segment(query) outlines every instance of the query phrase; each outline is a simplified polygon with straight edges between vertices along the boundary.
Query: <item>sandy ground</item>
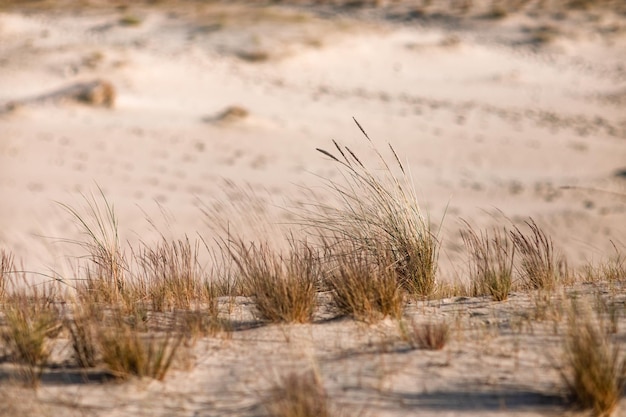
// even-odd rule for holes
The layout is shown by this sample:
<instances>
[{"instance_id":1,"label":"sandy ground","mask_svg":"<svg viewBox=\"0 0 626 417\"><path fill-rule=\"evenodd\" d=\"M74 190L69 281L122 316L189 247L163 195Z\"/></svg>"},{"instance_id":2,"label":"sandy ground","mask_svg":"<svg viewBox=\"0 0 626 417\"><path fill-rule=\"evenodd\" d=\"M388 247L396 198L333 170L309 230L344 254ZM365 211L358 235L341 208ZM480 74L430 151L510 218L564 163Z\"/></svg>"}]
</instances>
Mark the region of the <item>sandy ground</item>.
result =
<instances>
[{"instance_id":1,"label":"sandy ground","mask_svg":"<svg viewBox=\"0 0 626 417\"><path fill-rule=\"evenodd\" d=\"M0 245L13 252L28 271L71 275L71 257L82 252L61 240L81 238L75 221L58 203L84 210L83 196L102 191L115 208L124 242L153 242L161 233L174 237L212 234L201 208L219 211L230 221L240 223L242 214L228 209L249 199L242 187L261 201L254 214L242 208L244 218L266 215L278 223L292 220L284 209L300 201L302 188L311 187L325 197L320 178L340 179L336 170L315 148L330 148L335 138L375 164L372 152L351 118L356 118L382 150L389 141L410 171L423 207L437 225L442 221L442 279L464 279L465 257L458 232L462 218L478 226L518 223L532 217L549 233L572 266L612 255L613 244L624 249L626 228L626 18L608 10L514 13L501 19L486 18L487 5L465 20L434 11L425 17L417 8L388 7L359 9L266 7L214 3L181 7L166 3L158 7L54 9L33 7L0 9ZM349 377L363 381L329 380L346 391L373 376L418 360L427 374L382 377L393 398L358 389L348 402L367 396L380 405L371 415L410 415L413 402L425 404L424 415L457 415L463 411L435 392L462 392L477 383L470 400L479 402L477 415L539 415L552 410L555 375L546 376L546 387L508 392L507 384L518 387L534 382L533 371L544 376L540 358L489 359L502 368L492 376L505 382L495 393L481 394L494 381L446 380L431 393L422 381L449 371L442 363L454 363L459 376L469 374L484 361L480 346L459 361L461 340L442 356L420 352L419 358L386 361L384 354ZM254 400L238 402L225 394L257 389L241 381L266 373L266 367L238 350L255 351L257 346L209 340L193 374L177 374L165 385L154 383L116 411L96 404L91 411L102 415L170 415L254 415ZM317 325L288 329L257 329L240 337L256 340L263 351L293 338L332 353L332 332L369 336L357 324L329 323L320 337ZM116 98L112 109L59 98L68 87L103 79L115 87ZM241 359L261 368L242 377L228 365ZM507 379L528 362L533 364L521 384ZM183 380L207 397L178 393ZM337 364L352 369L351 360L362 364L369 359L356 354ZM243 386L210 385L210 381L238 381ZM163 400L164 408L146 409L155 397ZM342 348L358 349L358 337ZM501 408L501 395L513 409ZM540 408L524 409L526 400Z\"/></svg>"}]
</instances>

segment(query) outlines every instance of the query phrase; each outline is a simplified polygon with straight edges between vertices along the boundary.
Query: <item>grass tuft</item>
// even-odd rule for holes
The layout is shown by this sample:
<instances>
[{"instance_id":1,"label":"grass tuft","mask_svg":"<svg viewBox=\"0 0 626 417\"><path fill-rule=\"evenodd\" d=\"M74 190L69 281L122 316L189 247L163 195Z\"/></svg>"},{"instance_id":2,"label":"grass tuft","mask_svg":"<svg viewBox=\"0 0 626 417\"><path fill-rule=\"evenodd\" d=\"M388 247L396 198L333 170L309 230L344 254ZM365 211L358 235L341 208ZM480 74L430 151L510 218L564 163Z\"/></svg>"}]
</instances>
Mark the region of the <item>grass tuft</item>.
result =
<instances>
[{"instance_id":1,"label":"grass tuft","mask_svg":"<svg viewBox=\"0 0 626 417\"><path fill-rule=\"evenodd\" d=\"M183 333L159 335L154 333L148 335L144 334L135 326L119 317L115 317L113 324L100 329L98 338L103 362L112 374L121 379L126 379L131 376L148 377L159 380L163 380L171 365L184 338Z\"/></svg>"},{"instance_id":2,"label":"grass tuft","mask_svg":"<svg viewBox=\"0 0 626 417\"><path fill-rule=\"evenodd\" d=\"M14 258L12 253L4 250L5 249L0 249L0 298L4 297L7 285L12 279L11 275L15 272Z\"/></svg>"},{"instance_id":3,"label":"grass tuft","mask_svg":"<svg viewBox=\"0 0 626 417\"><path fill-rule=\"evenodd\" d=\"M444 321L419 324L412 321L407 325L404 321L400 321L400 328L404 338L415 348L433 350L441 350L448 342L450 335L450 327L448 323Z\"/></svg>"},{"instance_id":4,"label":"grass tuft","mask_svg":"<svg viewBox=\"0 0 626 417\"><path fill-rule=\"evenodd\" d=\"M27 386L38 387L43 370L47 364L50 356L49 339L56 337L60 328L60 314L52 299L52 295L46 287L41 291L38 286L27 289L17 290L6 299L4 309L6 328L2 333L2 337L12 358L21 366L20 370L24 377L24 381Z\"/></svg>"},{"instance_id":5,"label":"grass tuft","mask_svg":"<svg viewBox=\"0 0 626 417\"><path fill-rule=\"evenodd\" d=\"M436 276L438 256L440 244L432 229L428 219L422 212L414 189L410 179L393 147L389 146L394 166L400 171L397 175L378 149L374 150L381 166L381 170L370 168L349 148L333 141L335 148L333 152L322 149L317 150L336 163L345 180L345 184L327 179L327 187L339 202L339 207L331 206L317 207L322 210L313 214L304 222L320 231L322 235L350 242L345 246L374 254L374 259L390 257L398 281L411 294L418 297L429 297L436 288ZM373 143L361 126L355 121L368 142Z\"/></svg>"},{"instance_id":6,"label":"grass tuft","mask_svg":"<svg viewBox=\"0 0 626 417\"><path fill-rule=\"evenodd\" d=\"M515 248L506 230L493 230L491 237L487 231L478 233L466 222L467 228L461 232L462 238L470 254L470 275L472 283L472 295L490 295L495 301L502 301L507 299L511 289Z\"/></svg>"},{"instance_id":7,"label":"grass tuft","mask_svg":"<svg viewBox=\"0 0 626 417\"><path fill-rule=\"evenodd\" d=\"M290 251L286 257L273 250L266 244L253 244L247 245L240 239L229 248L234 261L240 272L244 292L254 296L257 312L260 319L272 322L290 322L305 323L311 321L316 304L316 289L321 277L320 263L316 251L305 243L292 242Z\"/></svg>"},{"instance_id":8,"label":"grass tuft","mask_svg":"<svg viewBox=\"0 0 626 417\"><path fill-rule=\"evenodd\" d=\"M204 293L205 287L202 283L202 272L199 266L198 257L198 245L192 246L188 238L172 242L163 241L154 248L145 247L138 257L141 268L142 276L140 280L144 284L148 299L152 302L153 311L165 311L172 308L185 309L191 309L195 301L200 301L206 297Z\"/></svg>"},{"instance_id":9,"label":"grass tuft","mask_svg":"<svg viewBox=\"0 0 626 417\"><path fill-rule=\"evenodd\" d=\"M574 302L570 311L563 358L565 367L561 371L562 378L568 390L569 396L576 405L583 409L591 410L595 417L609 417L618 403L626 383L626 361L623 357L618 344L612 343L608 334L600 330L602 326L592 319L590 312L581 310Z\"/></svg>"},{"instance_id":10,"label":"grass tuft","mask_svg":"<svg viewBox=\"0 0 626 417\"><path fill-rule=\"evenodd\" d=\"M530 233L526 234L516 227L509 233L517 251L521 257L521 263L520 263L523 286L528 289L554 289L557 285L561 277L560 270L565 263L555 255L552 241L538 225L532 220L525 222L530 229Z\"/></svg>"},{"instance_id":11,"label":"grass tuft","mask_svg":"<svg viewBox=\"0 0 626 417\"><path fill-rule=\"evenodd\" d=\"M277 417L329 417L332 415L327 393L317 373L312 371L302 373L290 373L282 377L279 383L274 386L272 390L269 398L265 405L270 416Z\"/></svg>"},{"instance_id":12,"label":"grass tuft","mask_svg":"<svg viewBox=\"0 0 626 417\"><path fill-rule=\"evenodd\" d=\"M402 315L405 302L403 292L398 282L390 257L380 259L380 255L385 252L362 252L358 246L351 248L341 248L336 255L330 255L325 283L332 292L333 304L340 313L367 322L371 322L387 316L398 318ZM328 251L337 250L335 246Z\"/></svg>"}]
</instances>

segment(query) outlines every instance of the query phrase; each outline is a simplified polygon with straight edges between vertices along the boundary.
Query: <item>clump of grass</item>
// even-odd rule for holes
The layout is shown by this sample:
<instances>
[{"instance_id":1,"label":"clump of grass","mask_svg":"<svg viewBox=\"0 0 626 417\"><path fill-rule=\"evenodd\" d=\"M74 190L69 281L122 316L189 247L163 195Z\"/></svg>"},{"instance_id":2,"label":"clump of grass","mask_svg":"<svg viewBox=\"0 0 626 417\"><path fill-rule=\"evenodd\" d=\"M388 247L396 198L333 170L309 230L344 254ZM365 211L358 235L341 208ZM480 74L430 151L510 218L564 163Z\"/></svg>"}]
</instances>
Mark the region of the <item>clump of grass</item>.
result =
<instances>
[{"instance_id":1,"label":"clump of grass","mask_svg":"<svg viewBox=\"0 0 626 417\"><path fill-rule=\"evenodd\" d=\"M144 334L135 326L119 317L115 317L112 324L99 330L98 340L103 362L111 373L118 378L127 380L130 376L147 377L162 380L170 368L184 337L182 333L160 335L155 333L149 334Z\"/></svg>"},{"instance_id":2,"label":"clump of grass","mask_svg":"<svg viewBox=\"0 0 626 417\"><path fill-rule=\"evenodd\" d=\"M14 258L12 253L4 250L5 249L0 249L0 298L4 297L7 283L11 281L11 276L15 271Z\"/></svg>"},{"instance_id":3,"label":"clump of grass","mask_svg":"<svg viewBox=\"0 0 626 417\"><path fill-rule=\"evenodd\" d=\"M472 295L490 295L495 301L502 301L507 299L512 285L513 265L515 248L506 230L493 230L491 237L487 231L478 233L467 223L467 228L461 232L462 238L470 254L470 273L472 280Z\"/></svg>"},{"instance_id":4,"label":"clump of grass","mask_svg":"<svg viewBox=\"0 0 626 417\"><path fill-rule=\"evenodd\" d=\"M86 239L82 241L68 241L83 248L86 252L91 265L86 267L84 283L77 288L81 298L87 298L96 303L100 302L108 304L124 302L131 305L133 300L128 300L128 284L126 280L126 275L128 270L127 261L121 246L118 231L118 223L113 206L109 203L101 189L99 189L102 203L98 203L94 195L89 198L83 195L86 205L86 215L82 215L79 211L63 203L59 203L75 220Z\"/></svg>"},{"instance_id":5,"label":"clump of grass","mask_svg":"<svg viewBox=\"0 0 626 417\"><path fill-rule=\"evenodd\" d=\"M552 241L538 225L532 220L525 222L530 229L530 233L526 234L517 227L509 233L517 251L521 257L520 265L521 269L521 275L524 287L532 289L551 289L555 288L561 278L560 269L563 265L563 261L556 256Z\"/></svg>"},{"instance_id":6,"label":"clump of grass","mask_svg":"<svg viewBox=\"0 0 626 417\"><path fill-rule=\"evenodd\" d=\"M181 240L170 242L164 240L154 248L146 247L138 257L141 268L142 277L140 279L145 288L148 297L151 301L153 310L158 311L164 311L171 308L191 309L195 301L201 301L206 298L205 288L202 284L202 272L199 266L198 257L198 245L192 246L188 238Z\"/></svg>"},{"instance_id":7,"label":"clump of grass","mask_svg":"<svg viewBox=\"0 0 626 417\"><path fill-rule=\"evenodd\" d=\"M450 334L450 325L445 321L431 322L419 324L412 321L407 325L404 321L400 321L400 329L404 339L406 339L409 344L415 348L434 350L441 350L448 342Z\"/></svg>"},{"instance_id":8,"label":"clump of grass","mask_svg":"<svg viewBox=\"0 0 626 417\"><path fill-rule=\"evenodd\" d=\"M47 364L50 356L49 339L56 337L60 327L60 314L53 301L52 296L48 289L40 290L37 286L32 288L15 290L5 301L4 309L6 328L2 333L2 337L12 358L21 365L21 371L24 377L26 385L34 387L38 386L43 370Z\"/></svg>"},{"instance_id":9,"label":"clump of grass","mask_svg":"<svg viewBox=\"0 0 626 417\"><path fill-rule=\"evenodd\" d=\"M290 373L283 377L273 388L265 406L269 414L274 417L330 417L332 414L327 393L321 382L319 375L313 371L309 371L304 373Z\"/></svg>"},{"instance_id":10,"label":"clump of grass","mask_svg":"<svg viewBox=\"0 0 626 417\"><path fill-rule=\"evenodd\" d=\"M569 316L568 326L563 355L564 367L561 371L561 375L572 401L581 408L591 410L594 416L601 417L609 417L617 405L626 384L626 361L623 357L618 344L612 343L610 337L605 333L599 330L601 326L592 319L589 311L583 311L573 303Z\"/></svg>"},{"instance_id":11,"label":"clump of grass","mask_svg":"<svg viewBox=\"0 0 626 417\"><path fill-rule=\"evenodd\" d=\"M134 27L139 26L142 22L141 18L137 16L129 14L127 14L119 19L119 24L123 26Z\"/></svg>"},{"instance_id":12,"label":"clump of grass","mask_svg":"<svg viewBox=\"0 0 626 417\"><path fill-rule=\"evenodd\" d=\"M600 273L604 279L610 282L615 282L622 281L626 280L626 256L619 250L615 244L613 244L614 249L615 253L606 263L602 265L600 269Z\"/></svg>"},{"instance_id":13,"label":"clump of grass","mask_svg":"<svg viewBox=\"0 0 626 417\"><path fill-rule=\"evenodd\" d=\"M316 288L320 280L320 264L316 251L305 243L300 244L292 242L291 249L288 255L284 256L270 248L268 244L253 244L247 245L241 239L228 248L239 270L244 291L254 297L257 311L260 319L272 322L294 322L303 323L311 321L316 304Z\"/></svg>"},{"instance_id":14,"label":"clump of grass","mask_svg":"<svg viewBox=\"0 0 626 417\"><path fill-rule=\"evenodd\" d=\"M102 313L97 310L95 306L88 306L76 305L73 310L72 317L65 320L64 324L69 333L73 355L78 365L82 368L90 368L96 366L98 357L97 338L98 327L96 322L103 319Z\"/></svg>"},{"instance_id":15,"label":"clump of grass","mask_svg":"<svg viewBox=\"0 0 626 417\"><path fill-rule=\"evenodd\" d=\"M339 312L367 322L371 322L387 316L398 318L402 315L405 300L391 261L388 257L381 259L381 252L363 252L357 245L350 248L341 248L335 256L331 254L325 283L332 292L333 303ZM334 246L332 249L337 250Z\"/></svg>"},{"instance_id":16,"label":"clump of grass","mask_svg":"<svg viewBox=\"0 0 626 417\"><path fill-rule=\"evenodd\" d=\"M400 174L396 175L381 153L374 149L382 167L383 175L378 175L379 170L368 168L352 150L333 141L336 153L321 149L317 150L337 164L346 181L346 185L328 179L328 188L338 199L340 206L321 207L321 212L309 217L306 222L326 234L349 242L348 247L372 253L375 259L391 256L391 262L398 280L403 287L414 296L429 297L435 289L438 255L440 244L427 218L422 212L409 177L393 148L390 149ZM372 143L365 130L354 120L367 140Z\"/></svg>"}]
</instances>

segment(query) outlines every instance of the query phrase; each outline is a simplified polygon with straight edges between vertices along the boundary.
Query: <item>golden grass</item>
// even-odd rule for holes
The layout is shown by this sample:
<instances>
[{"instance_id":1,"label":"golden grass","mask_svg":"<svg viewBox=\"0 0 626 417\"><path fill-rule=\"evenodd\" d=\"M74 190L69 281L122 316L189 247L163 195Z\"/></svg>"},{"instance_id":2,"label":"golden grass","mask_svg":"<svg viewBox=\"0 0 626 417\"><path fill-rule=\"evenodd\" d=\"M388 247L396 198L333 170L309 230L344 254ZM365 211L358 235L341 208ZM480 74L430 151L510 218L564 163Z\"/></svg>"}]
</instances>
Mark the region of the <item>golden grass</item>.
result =
<instances>
[{"instance_id":1,"label":"golden grass","mask_svg":"<svg viewBox=\"0 0 626 417\"><path fill-rule=\"evenodd\" d=\"M287 255L283 255L271 249L268 244L254 244L246 245L241 239L230 245L231 254L235 263L239 269L244 292L249 294L254 298L257 312L260 319L272 322L294 322L303 323L311 321L316 304L316 289L321 277L321 270L316 251L304 243L293 242L291 250Z\"/></svg>"},{"instance_id":2,"label":"golden grass","mask_svg":"<svg viewBox=\"0 0 626 417\"><path fill-rule=\"evenodd\" d=\"M436 350L440 350L444 348L448 341L450 336L450 325L445 321L436 321L419 324L412 320L407 323L404 321L400 321L400 329L402 336L412 347L421 349Z\"/></svg>"},{"instance_id":3,"label":"golden grass","mask_svg":"<svg viewBox=\"0 0 626 417\"><path fill-rule=\"evenodd\" d=\"M292 372L282 377L278 383L273 386L270 396L265 403L266 409L270 416L275 417L329 417L333 415L330 407L327 393L321 382L319 375L313 371L309 371L302 373L298 373Z\"/></svg>"},{"instance_id":4,"label":"golden grass","mask_svg":"<svg viewBox=\"0 0 626 417\"><path fill-rule=\"evenodd\" d=\"M513 278L513 267L515 248L506 229L502 230L493 229L490 236L488 231L478 233L466 222L466 229L461 232L462 238L470 255L470 277L472 284L472 295L490 295L495 301L502 301L507 299L512 286Z\"/></svg>"},{"instance_id":5,"label":"golden grass","mask_svg":"<svg viewBox=\"0 0 626 417\"><path fill-rule=\"evenodd\" d=\"M530 230L530 233L525 233L517 226L510 232L511 238L520 257L520 272L522 280L522 286L531 289L550 289L555 288L559 281L563 276L564 261L556 255L551 238L531 219L525 223Z\"/></svg>"},{"instance_id":6,"label":"golden grass","mask_svg":"<svg viewBox=\"0 0 626 417\"><path fill-rule=\"evenodd\" d=\"M50 356L49 340L55 337L59 332L61 323L59 312L54 302L50 288L45 287L16 288L10 296L5 297L4 310L6 326L2 333L2 338L13 360L20 365L20 370L24 378L24 383L28 386L37 387L41 376Z\"/></svg>"},{"instance_id":7,"label":"golden grass","mask_svg":"<svg viewBox=\"0 0 626 417\"><path fill-rule=\"evenodd\" d=\"M386 254L382 251L368 252L362 251L359 246L354 246L354 242L339 242L339 246L328 246L329 257L325 282L328 287L332 292L332 298L334 306L340 314L350 316L358 320L372 322L388 316L395 318L401 317L405 302L404 292L398 282L390 257L379 258ZM352 243L353 247L340 246Z\"/></svg>"},{"instance_id":8,"label":"golden grass","mask_svg":"<svg viewBox=\"0 0 626 417\"><path fill-rule=\"evenodd\" d=\"M329 239L349 242L347 248L373 253L375 259L389 259L399 282L410 294L419 297L429 297L436 288L436 273L440 243L432 229L428 218L422 211L410 179L391 144L390 147L392 158L399 173L395 174L393 169L379 150L374 148L380 168L368 168L351 149L334 142L336 154L322 149L317 150L336 164L345 181L343 182L327 180L327 188L339 202L339 207L323 206L304 222L312 226ZM374 146L371 140L355 119L355 122L369 143Z\"/></svg>"},{"instance_id":9,"label":"golden grass","mask_svg":"<svg viewBox=\"0 0 626 417\"><path fill-rule=\"evenodd\" d=\"M140 326L120 315L116 314L109 325L101 326L98 330L97 338L103 362L109 371L118 378L126 379L132 376L153 378L158 380L162 380L170 368L184 338L183 333L167 333L162 335L154 333L147 334L141 331Z\"/></svg>"},{"instance_id":10,"label":"golden grass","mask_svg":"<svg viewBox=\"0 0 626 417\"><path fill-rule=\"evenodd\" d=\"M561 375L572 401L582 409L590 410L595 417L606 417L610 416L621 398L626 382L626 361L618 343L613 342L608 334L602 331L602 327L592 316L590 312L581 308L574 301L569 313L568 326L563 355L563 363L564 367L561 371Z\"/></svg>"}]
</instances>

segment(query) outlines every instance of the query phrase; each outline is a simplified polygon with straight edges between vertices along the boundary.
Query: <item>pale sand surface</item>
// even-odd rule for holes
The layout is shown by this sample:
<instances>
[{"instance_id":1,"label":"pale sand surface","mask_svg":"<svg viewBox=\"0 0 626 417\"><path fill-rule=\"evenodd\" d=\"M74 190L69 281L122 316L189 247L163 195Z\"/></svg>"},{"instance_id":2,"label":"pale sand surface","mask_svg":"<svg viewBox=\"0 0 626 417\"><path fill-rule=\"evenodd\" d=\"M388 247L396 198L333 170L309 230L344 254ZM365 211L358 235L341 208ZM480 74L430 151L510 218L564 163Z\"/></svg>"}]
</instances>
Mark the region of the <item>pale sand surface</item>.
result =
<instances>
[{"instance_id":1,"label":"pale sand surface","mask_svg":"<svg viewBox=\"0 0 626 417\"><path fill-rule=\"evenodd\" d=\"M622 13L572 11L565 17L546 12L534 17L519 12L502 19L412 19L403 7L346 11L337 16L332 8L297 9L216 4L178 8L167 4L157 7L133 7L125 11L101 7L64 11L35 8L0 10L0 246L13 252L26 270L70 276L73 256L83 253L60 239L80 239L75 221L56 202L83 209L83 196L102 190L118 214L122 240L131 243L156 241L161 233L173 237L201 235L209 240L212 233L200 208L219 210L232 223L242 222L242 213L230 212L228 207L248 198L240 188L254 190L269 218L282 223L293 220L283 209L302 199L302 187L319 187L322 178L340 179L335 167L314 148L332 148L331 138L339 140L376 165L371 150L351 118L355 117L382 150L390 141L411 173L420 201L434 223L442 223L441 279L464 279L466 259L458 232L462 218L477 226L507 224L507 218L519 223L531 217L547 231L573 267L612 255L613 245L626 246L626 21ZM421 404L424 415L455 415L464 411L436 392L467 393L478 405L473 415L510 414L500 408L499 394L516 404L535 403L530 409L514 406L515 415L540 415L563 409L552 402L557 378L533 349L521 356L489 356L487 370L481 345L467 347L465 339L453 342L445 353L414 352L414 356L362 353L320 363L329 385L345 403L361 403L365 396L376 404L371 415L410 415L413 402ZM89 404L90 392L111 391L88 410L97 415L255 415L256 390L262 390L273 369L274 357L294 354L294 363L311 359L300 346L329 357L362 347L377 336L355 323L337 322L291 328L268 327L237 333L233 341L199 341L198 362L191 370L129 393L128 387L61 385L50 390ZM70 102L29 99L97 78L109 81L116 89L116 103L111 109ZM527 343L550 346L550 335L535 339L498 339L489 345L496 350ZM247 116L220 120L218 115L232 105L247 110ZM118 23L123 16L138 16L141 24L129 27ZM349 370L345 379L332 377L334 366ZM11 111L2 107L20 99L24 103ZM424 386L424 378L434 382L432 396ZM537 34L550 38L544 43L533 42ZM395 374L397 368L414 370Z\"/></svg>"}]
</instances>

